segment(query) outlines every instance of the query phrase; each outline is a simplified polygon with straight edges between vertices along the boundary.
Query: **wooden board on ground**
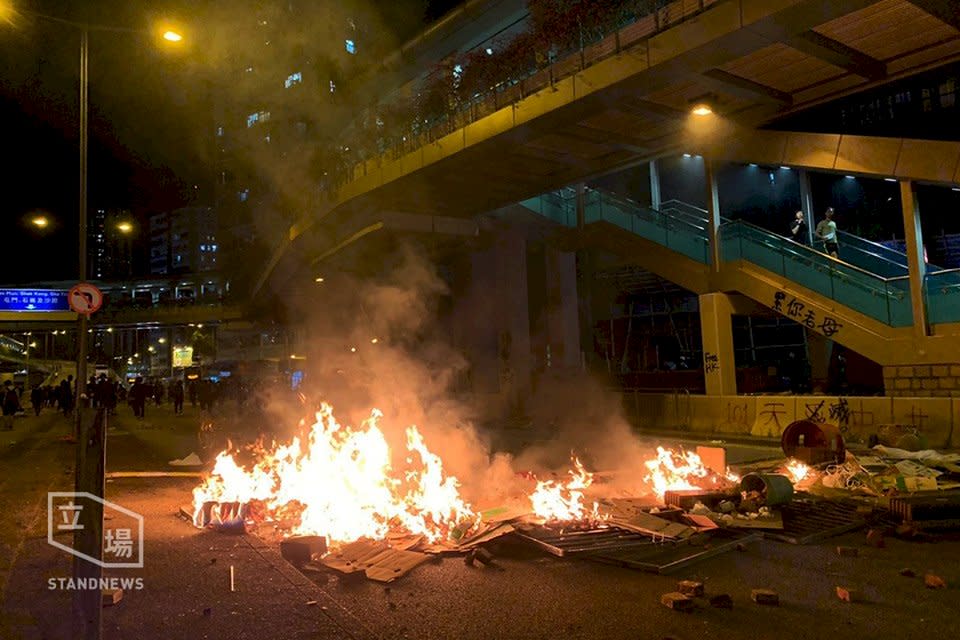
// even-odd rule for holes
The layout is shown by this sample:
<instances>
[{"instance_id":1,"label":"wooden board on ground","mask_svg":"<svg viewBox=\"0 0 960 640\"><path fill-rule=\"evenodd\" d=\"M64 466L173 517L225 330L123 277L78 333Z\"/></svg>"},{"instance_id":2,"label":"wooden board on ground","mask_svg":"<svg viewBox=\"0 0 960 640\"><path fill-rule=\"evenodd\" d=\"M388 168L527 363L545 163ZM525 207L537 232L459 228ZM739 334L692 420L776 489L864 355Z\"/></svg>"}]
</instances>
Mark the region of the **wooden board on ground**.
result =
<instances>
[{"instance_id":1,"label":"wooden board on ground","mask_svg":"<svg viewBox=\"0 0 960 640\"><path fill-rule=\"evenodd\" d=\"M323 565L346 574L363 571L369 566L369 560L390 548L385 542L362 539L346 545L324 557L322 561Z\"/></svg>"},{"instance_id":2,"label":"wooden board on ground","mask_svg":"<svg viewBox=\"0 0 960 640\"><path fill-rule=\"evenodd\" d=\"M422 553L392 549L388 549L368 560L370 565L365 570L365 574L368 579L383 582L390 582L404 575L429 559L428 555Z\"/></svg>"}]
</instances>

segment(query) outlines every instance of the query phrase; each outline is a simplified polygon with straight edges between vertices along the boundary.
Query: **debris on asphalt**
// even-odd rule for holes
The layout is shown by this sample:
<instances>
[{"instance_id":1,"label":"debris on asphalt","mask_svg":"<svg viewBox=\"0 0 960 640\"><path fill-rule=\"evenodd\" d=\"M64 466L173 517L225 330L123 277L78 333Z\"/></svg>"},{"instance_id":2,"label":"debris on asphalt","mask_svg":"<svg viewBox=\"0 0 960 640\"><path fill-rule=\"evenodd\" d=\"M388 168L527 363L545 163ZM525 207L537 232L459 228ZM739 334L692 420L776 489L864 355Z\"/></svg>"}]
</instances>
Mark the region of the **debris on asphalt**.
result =
<instances>
[{"instance_id":1,"label":"debris on asphalt","mask_svg":"<svg viewBox=\"0 0 960 640\"><path fill-rule=\"evenodd\" d=\"M859 591L856 589L840 586L836 586L836 593L838 597L841 601L850 603L857 602L861 600Z\"/></svg>"},{"instance_id":2,"label":"debris on asphalt","mask_svg":"<svg viewBox=\"0 0 960 640\"><path fill-rule=\"evenodd\" d=\"M293 536L285 539L280 542L280 552L282 557L295 566L299 567L311 561L315 555L320 556L326 553L327 549L326 538L323 536L309 535L311 536Z\"/></svg>"},{"instance_id":3,"label":"debris on asphalt","mask_svg":"<svg viewBox=\"0 0 960 640\"><path fill-rule=\"evenodd\" d=\"M866 542L869 546L876 548L883 548L886 546L884 533L878 529L871 529L867 531Z\"/></svg>"},{"instance_id":4,"label":"debris on asphalt","mask_svg":"<svg viewBox=\"0 0 960 640\"><path fill-rule=\"evenodd\" d=\"M779 606L779 596L777 592L767 589L753 589L751 592L751 600L759 605L774 606Z\"/></svg>"},{"instance_id":5,"label":"debris on asphalt","mask_svg":"<svg viewBox=\"0 0 960 640\"><path fill-rule=\"evenodd\" d=\"M693 609L695 604L693 600L684 594L677 592L669 592L671 593L666 593L661 596L661 604L671 609L678 611L689 611Z\"/></svg>"},{"instance_id":6,"label":"debris on asphalt","mask_svg":"<svg viewBox=\"0 0 960 640\"><path fill-rule=\"evenodd\" d=\"M941 577L932 573L927 573L924 577L924 584L929 589L943 589L947 588L947 582Z\"/></svg>"},{"instance_id":7,"label":"debris on asphalt","mask_svg":"<svg viewBox=\"0 0 960 640\"><path fill-rule=\"evenodd\" d=\"M123 594L123 590L119 588L105 588L101 590L101 605L105 607L116 605L122 600Z\"/></svg>"},{"instance_id":8,"label":"debris on asphalt","mask_svg":"<svg viewBox=\"0 0 960 640\"><path fill-rule=\"evenodd\" d=\"M685 595L693 597L702 597L704 594L704 586L702 582L687 580L683 580L678 583L677 587L677 591Z\"/></svg>"}]
</instances>

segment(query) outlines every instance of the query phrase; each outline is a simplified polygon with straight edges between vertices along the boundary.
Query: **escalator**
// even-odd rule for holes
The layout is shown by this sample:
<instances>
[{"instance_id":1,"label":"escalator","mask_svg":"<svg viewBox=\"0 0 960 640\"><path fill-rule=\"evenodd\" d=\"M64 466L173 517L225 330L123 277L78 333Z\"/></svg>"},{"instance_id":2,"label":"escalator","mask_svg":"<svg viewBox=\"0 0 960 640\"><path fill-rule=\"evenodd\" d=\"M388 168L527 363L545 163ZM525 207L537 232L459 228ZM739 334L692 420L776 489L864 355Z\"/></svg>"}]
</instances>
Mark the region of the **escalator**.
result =
<instances>
[{"instance_id":1,"label":"escalator","mask_svg":"<svg viewBox=\"0 0 960 640\"><path fill-rule=\"evenodd\" d=\"M841 240L848 249L842 261L744 221L722 220L719 232L719 266L712 271L708 229L703 210L675 201L667 202L657 211L605 191L589 190L585 193L583 239L588 243L629 258L632 262L698 294L713 291L739 292L784 315L884 365L902 360L903 349L912 349L912 311L905 255L847 233ZM960 273L932 268L927 277L929 314L933 322L960 322ZM526 200L522 205L564 226L576 228L576 200L571 189Z\"/></svg>"}]
</instances>

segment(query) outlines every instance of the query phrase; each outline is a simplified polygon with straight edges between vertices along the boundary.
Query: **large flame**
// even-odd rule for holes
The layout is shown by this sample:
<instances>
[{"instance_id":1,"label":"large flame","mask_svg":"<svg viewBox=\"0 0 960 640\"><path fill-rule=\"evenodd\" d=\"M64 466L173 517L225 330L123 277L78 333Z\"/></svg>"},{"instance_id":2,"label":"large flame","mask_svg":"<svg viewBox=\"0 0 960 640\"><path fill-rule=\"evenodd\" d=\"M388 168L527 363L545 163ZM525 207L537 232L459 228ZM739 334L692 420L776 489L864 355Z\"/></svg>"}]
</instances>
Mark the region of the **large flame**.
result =
<instances>
[{"instance_id":1,"label":"large flame","mask_svg":"<svg viewBox=\"0 0 960 640\"><path fill-rule=\"evenodd\" d=\"M533 493L529 496L534 514L538 517L548 521L563 521L594 520L598 519L598 505L594 502L589 509L584 503L584 492L593 482L593 474L587 471L576 456L572 457L573 468L568 471L570 479L565 482L561 482L553 480L539 481Z\"/></svg>"},{"instance_id":2,"label":"large flame","mask_svg":"<svg viewBox=\"0 0 960 640\"><path fill-rule=\"evenodd\" d=\"M712 470L706 467L697 453L683 450L677 451L657 446L657 457L643 463L650 472L644 479L659 499L663 499L667 491L715 488L724 481L735 482L739 480L738 476L728 470Z\"/></svg>"},{"instance_id":3,"label":"large flame","mask_svg":"<svg viewBox=\"0 0 960 640\"><path fill-rule=\"evenodd\" d=\"M421 435L414 425L406 429L406 468L394 469L391 464L391 450L379 425L382 414L375 409L360 428L343 427L337 422L329 405L324 404L316 415L317 420L304 441L295 437L287 444L262 451L251 468L242 468L228 451L218 454L212 474L193 492L196 523L206 502L262 502L268 515L293 517L292 533L324 535L331 544L351 542L362 537L381 539L391 530L423 535L430 543L446 538L457 524L475 518L472 509L459 495L457 478L444 474L440 458L428 450Z\"/></svg>"}]
</instances>

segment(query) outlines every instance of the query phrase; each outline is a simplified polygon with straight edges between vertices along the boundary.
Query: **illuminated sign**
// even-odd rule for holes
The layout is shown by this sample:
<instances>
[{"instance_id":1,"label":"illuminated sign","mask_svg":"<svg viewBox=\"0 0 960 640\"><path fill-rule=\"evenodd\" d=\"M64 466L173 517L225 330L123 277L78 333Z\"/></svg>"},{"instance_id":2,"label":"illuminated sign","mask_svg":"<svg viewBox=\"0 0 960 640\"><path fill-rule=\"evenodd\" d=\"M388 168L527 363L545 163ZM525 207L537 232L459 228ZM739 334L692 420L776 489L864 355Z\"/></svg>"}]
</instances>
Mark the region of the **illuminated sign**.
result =
<instances>
[{"instance_id":1,"label":"illuminated sign","mask_svg":"<svg viewBox=\"0 0 960 640\"><path fill-rule=\"evenodd\" d=\"M0 311L27 312L56 312L69 311L68 294L67 290L29 289L0 289Z\"/></svg>"},{"instance_id":2,"label":"illuminated sign","mask_svg":"<svg viewBox=\"0 0 960 640\"><path fill-rule=\"evenodd\" d=\"M186 346L184 347L177 347L173 349L173 368L183 368L192 366L193 362L193 346Z\"/></svg>"}]
</instances>

